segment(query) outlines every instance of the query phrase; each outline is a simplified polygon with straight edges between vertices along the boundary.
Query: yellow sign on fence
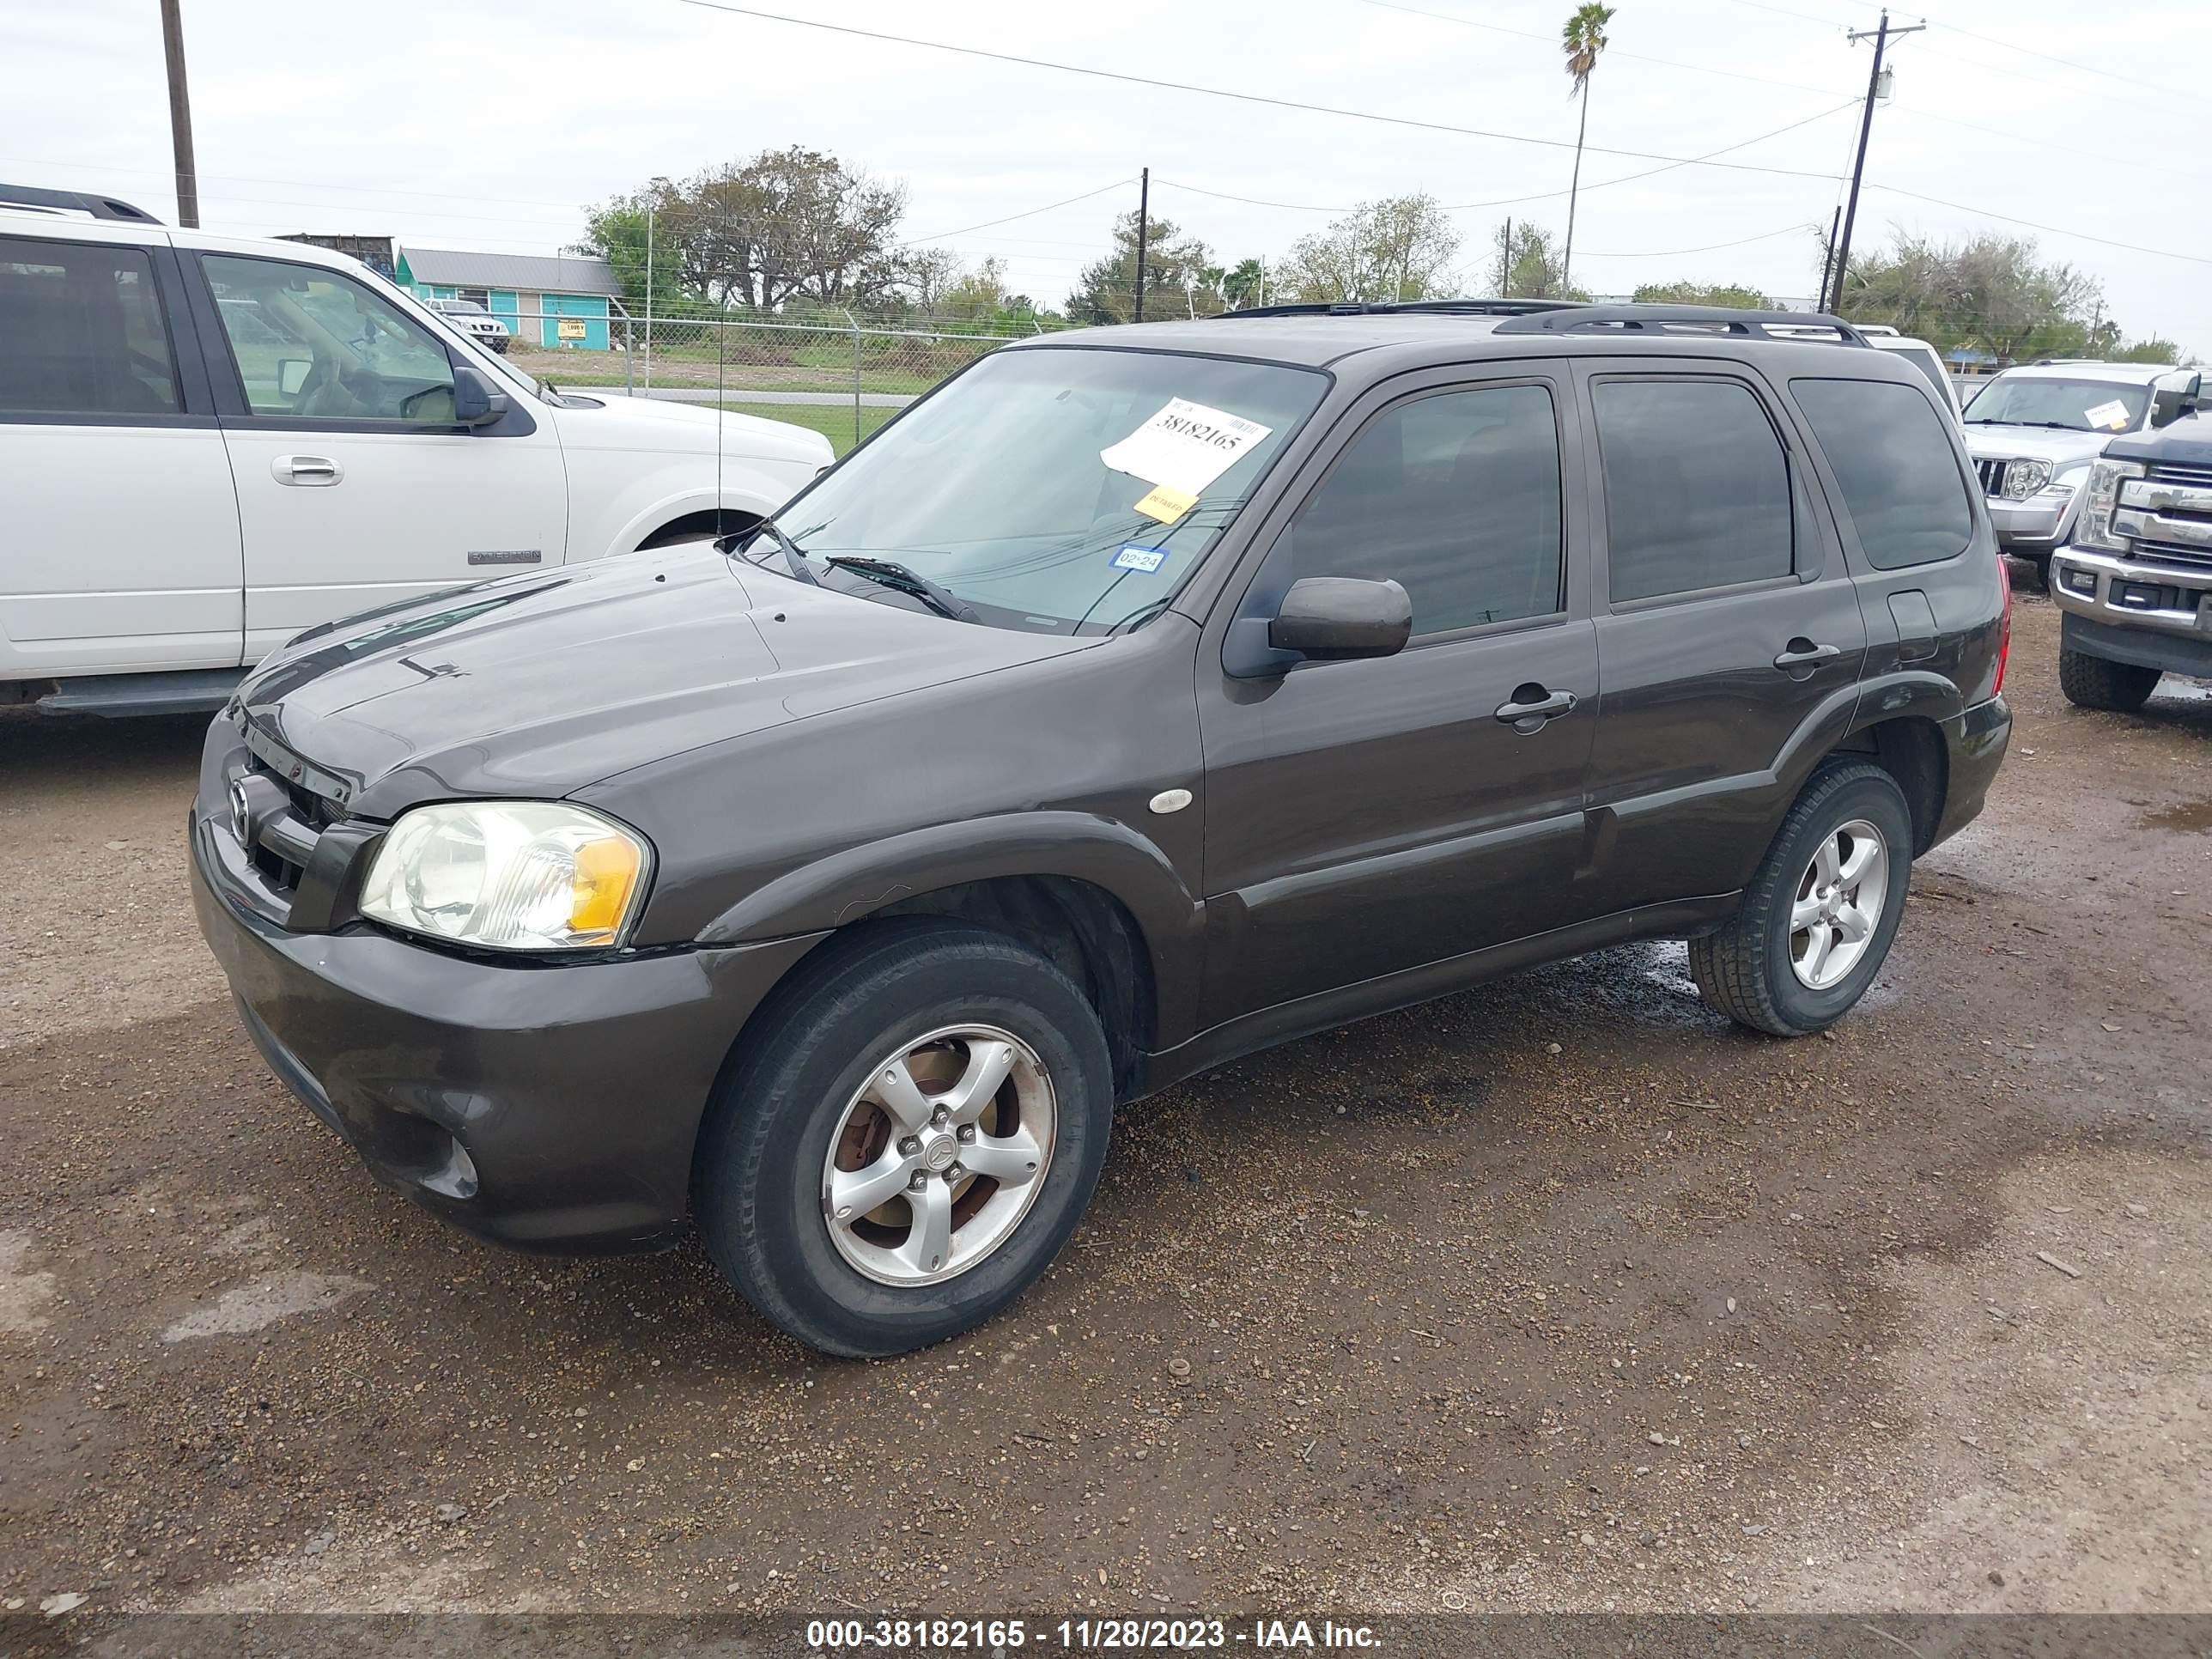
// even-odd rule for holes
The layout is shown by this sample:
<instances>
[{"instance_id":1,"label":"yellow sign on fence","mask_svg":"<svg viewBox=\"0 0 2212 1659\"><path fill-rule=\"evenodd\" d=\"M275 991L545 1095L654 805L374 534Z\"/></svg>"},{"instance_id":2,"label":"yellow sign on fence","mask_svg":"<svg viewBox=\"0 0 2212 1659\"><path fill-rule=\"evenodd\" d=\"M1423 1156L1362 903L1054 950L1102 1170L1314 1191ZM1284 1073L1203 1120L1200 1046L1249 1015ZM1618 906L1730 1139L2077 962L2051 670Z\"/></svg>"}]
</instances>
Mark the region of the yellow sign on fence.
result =
<instances>
[{"instance_id":1,"label":"yellow sign on fence","mask_svg":"<svg viewBox=\"0 0 2212 1659\"><path fill-rule=\"evenodd\" d=\"M586 325L585 319L562 318L556 320L557 338L563 341L585 339L587 334Z\"/></svg>"}]
</instances>

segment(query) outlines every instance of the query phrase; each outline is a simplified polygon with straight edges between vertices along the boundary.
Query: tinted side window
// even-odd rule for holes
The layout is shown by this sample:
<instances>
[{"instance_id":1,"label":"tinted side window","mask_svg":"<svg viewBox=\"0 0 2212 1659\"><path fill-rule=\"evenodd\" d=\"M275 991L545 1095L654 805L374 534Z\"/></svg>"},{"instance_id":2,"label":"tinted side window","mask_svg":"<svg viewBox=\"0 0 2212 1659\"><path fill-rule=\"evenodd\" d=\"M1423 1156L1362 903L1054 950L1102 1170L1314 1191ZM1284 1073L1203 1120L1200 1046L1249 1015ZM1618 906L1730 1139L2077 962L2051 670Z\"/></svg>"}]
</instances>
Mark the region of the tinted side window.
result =
<instances>
[{"instance_id":1,"label":"tinted side window","mask_svg":"<svg viewBox=\"0 0 2212 1659\"><path fill-rule=\"evenodd\" d=\"M1790 389L1808 421L1835 475L1868 561L1877 568L1889 569L1944 560L1960 553L1971 536L1972 522L1966 487L1946 425L1914 387L1844 379L1793 380Z\"/></svg>"},{"instance_id":2,"label":"tinted side window","mask_svg":"<svg viewBox=\"0 0 2212 1659\"><path fill-rule=\"evenodd\" d=\"M272 260L210 254L203 260L249 407L255 415L374 421L428 425L450 424L453 419L453 372L444 349L430 332L392 303L356 282L321 268Z\"/></svg>"},{"instance_id":3,"label":"tinted side window","mask_svg":"<svg viewBox=\"0 0 2212 1659\"><path fill-rule=\"evenodd\" d=\"M143 250L110 246L0 238L0 411L21 414L174 414L180 411L175 372L150 259Z\"/></svg>"},{"instance_id":4,"label":"tinted side window","mask_svg":"<svg viewBox=\"0 0 2212 1659\"><path fill-rule=\"evenodd\" d=\"M1599 381L1593 389L1606 489L1611 599L1617 603L1790 575L1794 568L1793 520L1786 456L1761 404L1748 388L1731 382Z\"/></svg>"},{"instance_id":5,"label":"tinted side window","mask_svg":"<svg viewBox=\"0 0 2212 1659\"><path fill-rule=\"evenodd\" d=\"M1553 401L1546 387L1516 385L1445 393L1396 405L1370 421L1304 505L1285 535L1296 578L1331 575L1396 580L1412 597L1415 635L1437 634L1490 623L1550 615L1560 606L1562 552L1559 451Z\"/></svg>"}]
</instances>

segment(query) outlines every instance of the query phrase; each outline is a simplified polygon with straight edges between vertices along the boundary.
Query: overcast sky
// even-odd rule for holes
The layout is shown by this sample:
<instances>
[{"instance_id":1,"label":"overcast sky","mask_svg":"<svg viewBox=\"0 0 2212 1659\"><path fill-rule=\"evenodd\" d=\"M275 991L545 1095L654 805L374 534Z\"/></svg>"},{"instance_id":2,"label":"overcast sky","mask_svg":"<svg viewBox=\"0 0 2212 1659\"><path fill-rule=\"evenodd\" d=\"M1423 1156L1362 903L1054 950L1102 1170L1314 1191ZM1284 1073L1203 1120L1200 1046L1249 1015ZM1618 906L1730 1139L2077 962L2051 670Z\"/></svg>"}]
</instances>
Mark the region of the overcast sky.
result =
<instances>
[{"instance_id":1,"label":"overcast sky","mask_svg":"<svg viewBox=\"0 0 2212 1659\"><path fill-rule=\"evenodd\" d=\"M799 142L908 185L910 236L1005 260L1013 289L1058 305L1151 166L1154 210L1210 243L1223 263L1277 255L1331 216L1195 194L1194 189L1322 209L1417 189L1460 204L1565 191L1572 150L1231 101L821 32L666 0L443 0L429 6L329 0L183 0L205 224L253 234L302 229L392 234L416 245L550 253L576 238L582 206L645 181ZM2102 279L2110 312L2134 337L2159 332L2212 356L2212 167L2198 138L2212 47L2212 5L2185 0L1943 0L1928 30L1895 46L1896 98L1877 111L1867 179L1858 245L1881 244L1894 227L1946 236L1985 228L2020 233ZM1592 149L1692 157L1817 117L1721 160L1830 178L1693 166L1608 186L1659 164L1618 154L1585 156L1575 279L1600 294L1671 278L1741 282L1793 297L1817 286L1814 225L1826 226L1847 171L1870 53L1844 33L1876 20L1844 0L1620 0L1589 115ZM1556 40L1570 0L1276 0L1262 6L1127 0L1114 7L760 0L762 9L1105 70L1571 144L1576 119ZM155 0L14 1L0 9L0 178L117 193L173 218L162 55ZM1455 211L1469 280L1506 214L1564 227L1565 197ZM984 229L974 226L1127 179L1103 195Z\"/></svg>"}]
</instances>

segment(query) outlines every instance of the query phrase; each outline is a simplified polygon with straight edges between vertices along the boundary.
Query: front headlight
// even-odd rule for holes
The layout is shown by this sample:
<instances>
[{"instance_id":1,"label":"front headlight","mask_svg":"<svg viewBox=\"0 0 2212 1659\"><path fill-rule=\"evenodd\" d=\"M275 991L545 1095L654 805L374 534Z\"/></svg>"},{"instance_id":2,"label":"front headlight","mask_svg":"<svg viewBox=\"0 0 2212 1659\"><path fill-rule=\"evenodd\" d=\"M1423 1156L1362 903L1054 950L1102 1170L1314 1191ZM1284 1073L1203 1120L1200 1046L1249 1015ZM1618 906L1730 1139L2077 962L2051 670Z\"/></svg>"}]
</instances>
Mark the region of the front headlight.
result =
<instances>
[{"instance_id":1,"label":"front headlight","mask_svg":"<svg viewBox=\"0 0 2212 1659\"><path fill-rule=\"evenodd\" d=\"M2037 493L2050 481L2051 468L2050 461L2038 459L2014 459L2008 464L2002 490L2003 498L2010 501L2025 501Z\"/></svg>"},{"instance_id":2,"label":"front headlight","mask_svg":"<svg viewBox=\"0 0 2212 1659\"><path fill-rule=\"evenodd\" d=\"M2112 532L2111 524L2123 480L2146 476L2144 465L2134 461L2099 459L2090 467L2084 499L2072 538L2072 545L2109 551L2125 551L2128 540Z\"/></svg>"},{"instance_id":3,"label":"front headlight","mask_svg":"<svg viewBox=\"0 0 2212 1659\"><path fill-rule=\"evenodd\" d=\"M364 915L404 931L479 947L518 951L611 946L623 938L646 890L651 850L641 837L594 812L559 803L479 801L423 806L404 813L382 840L365 881L360 908Z\"/></svg>"}]
</instances>

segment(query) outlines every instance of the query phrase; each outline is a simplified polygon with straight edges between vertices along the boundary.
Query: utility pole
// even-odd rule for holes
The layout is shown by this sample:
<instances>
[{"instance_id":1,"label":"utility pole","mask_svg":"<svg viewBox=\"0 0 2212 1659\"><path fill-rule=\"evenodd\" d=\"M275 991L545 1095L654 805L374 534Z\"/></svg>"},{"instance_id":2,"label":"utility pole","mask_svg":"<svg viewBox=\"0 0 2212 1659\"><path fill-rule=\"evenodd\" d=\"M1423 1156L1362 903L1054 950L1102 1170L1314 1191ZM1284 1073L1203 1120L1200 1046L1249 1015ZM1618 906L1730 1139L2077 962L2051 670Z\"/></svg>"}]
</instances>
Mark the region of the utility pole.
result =
<instances>
[{"instance_id":1,"label":"utility pole","mask_svg":"<svg viewBox=\"0 0 2212 1659\"><path fill-rule=\"evenodd\" d=\"M1147 263L1149 170L1147 167L1140 170L1140 200L1138 226L1133 304L1133 321L1144 321Z\"/></svg>"},{"instance_id":2,"label":"utility pole","mask_svg":"<svg viewBox=\"0 0 2212 1659\"><path fill-rule=\"evenodd\" d=\"M1509 215L1504 222L1502 233L1500 291L1500 298L1511 298L1510 289L1513 284L1512 222Z\"/></svg>"},{"instance_id":3,"label":"utility pole","mask_svg":"<svg viewBox=\"0 0 2212 1659\"><path fill-rule=\"evenodd\" d=\"M1891 29L1886 9L1882 11L1876 32L1852 32L1848 38L1854 43L1871 38L1875 44L1850 191L1843 217L1841 236L1835 247L1830 313L1841 314L1845 273L1870 131L1872 115L1877 95L1887 40L1926 28L1924 23Z\"/></svg>"},{"instance_id":4,"label":"utility pole","mask_svg":"<svg viewBox=\"0 0 2212 1659\"><path fill-rule=\"evenodd\" d=\"M179 226L188 228L199 228L198 197L179 0L160 0L167 70Z\"/></svg>"},{"instance_id":5,"label":"utility pole","mask_svg":"<svg viewBox=\"0 0 2212 1659\"><path fill-rule=\"evenodd\" d=\"M1820 286L1815 300L1815 309L1826 306L1843 208L1839 203L1832 214L1831 231L1824 246L1824 261Z\"/></svg>"}]
</instances>

